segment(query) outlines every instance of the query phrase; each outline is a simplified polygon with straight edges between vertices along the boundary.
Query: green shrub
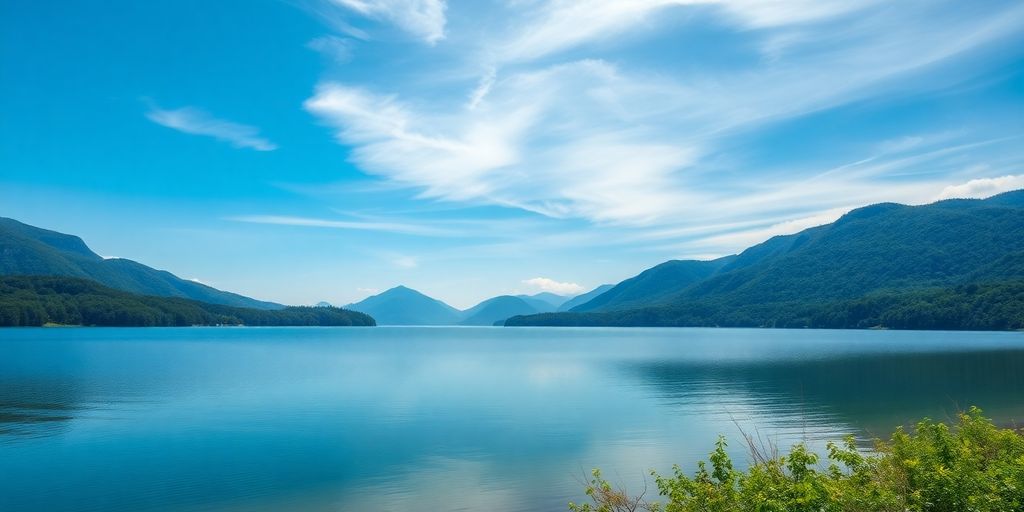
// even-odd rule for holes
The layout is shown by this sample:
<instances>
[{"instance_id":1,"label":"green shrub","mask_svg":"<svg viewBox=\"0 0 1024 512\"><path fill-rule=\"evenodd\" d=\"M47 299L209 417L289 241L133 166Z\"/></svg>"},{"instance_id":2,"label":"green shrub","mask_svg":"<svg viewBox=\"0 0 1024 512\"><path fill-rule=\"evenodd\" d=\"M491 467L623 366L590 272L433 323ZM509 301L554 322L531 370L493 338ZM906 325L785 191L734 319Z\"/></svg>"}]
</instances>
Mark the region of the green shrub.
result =
<instances>
[{"instance_id":1,"label":"green shrub","mask_svg":"<svg viewBox=\"0 0 1024 512\"><path fill-rule=\"evenodd\" d=\"M799 443L786 455L767 455L752 447L752 462L747 470L736 470L726 452L726 441L721 437L709 457L710 465L702 460L691 477L676 466L668 477L652 473L664 503L652 503L615 489L595 470L586 490L593 503L568 505L572 512L629 512L638 511L689 512L780 512L825 511L829 512L910 511L958 512L962 511L993 512L1024 511L1024 435L1019 431L998 428L975 407L961 414L955 427L925 419L910 433L899 427L889 441L876 440L874 453L864 454L857 450L852 435L841 444L829 443L827 451L828 466L821 465L818 456Z\"/></svg>"}]
</instances>

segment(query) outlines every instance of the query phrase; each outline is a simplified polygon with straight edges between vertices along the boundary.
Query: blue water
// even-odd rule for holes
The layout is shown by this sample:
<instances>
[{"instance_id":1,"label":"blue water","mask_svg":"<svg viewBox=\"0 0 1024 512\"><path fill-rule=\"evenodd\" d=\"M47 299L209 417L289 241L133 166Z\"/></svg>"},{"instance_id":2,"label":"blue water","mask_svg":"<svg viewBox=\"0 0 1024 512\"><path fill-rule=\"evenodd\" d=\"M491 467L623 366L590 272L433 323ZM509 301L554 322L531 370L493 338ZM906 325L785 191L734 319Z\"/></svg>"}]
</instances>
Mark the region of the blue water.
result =
<instances>
[{"instance_id":1,"label":"blue water","mask_svg":"<svg viewBox=\"0 0 1024 512\"><path fill-rule=\"evenodd\" d=\"M565 510L566 501L580 499L580 476L594 466L633 490L643 489L647 469L668 470L674 462L687 467L710 450L719 433L730 437L735 458L745 461L739 428L785 446L800 439L817 447L850 432L865 440L925 416L945 419L972 403L1003 424L1024 424L1024 333L972 333L691 329L408 328L0 329L0 511L479 510L502 511Z\"/></svg>"}]
</instances>

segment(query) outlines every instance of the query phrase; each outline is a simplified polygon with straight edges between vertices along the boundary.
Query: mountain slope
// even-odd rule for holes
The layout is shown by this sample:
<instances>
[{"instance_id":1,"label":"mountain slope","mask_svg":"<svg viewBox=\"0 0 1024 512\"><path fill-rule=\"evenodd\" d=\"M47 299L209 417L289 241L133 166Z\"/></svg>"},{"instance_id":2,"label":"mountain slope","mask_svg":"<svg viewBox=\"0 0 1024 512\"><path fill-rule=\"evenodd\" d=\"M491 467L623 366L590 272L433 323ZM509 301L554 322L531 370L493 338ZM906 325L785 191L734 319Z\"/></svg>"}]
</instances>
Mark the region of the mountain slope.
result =
<instances>
[{"instance_id":1,"label":"mountain slope","mask_svg":"<svg viewBox=\"0 0 1024 512\"><path fill-rule=\"evenodd\" d=\"M574 308L590 301L600 295L612 289L615 285L611 284L603 284L590 291L574 297L565 302L558 307L557 311L561 312L570 310Z\"/></svg>"},{"instance_id":2,"label":"mountain slope","mask_svg":"<svg viewBox=\"0 0 1024 512\"><path fill-rule=\"evenodd\" d=\"M465 317L459 324L464 325L481 325L490 326L514 316L535 314L544 311L525 301L522 297L505 295L486 300L464 312ZM551 308L550 304L542 301L538 301L544 306Z\"/></svg>"},{"instance_id":3,"label":"mountain slope","mask_svg":"<svg viewBox=\"0 0 1024 512\"><path fill-rule=\"evenodd\" d=\"M856 297L877 289L939 286L953 284L994 261L1014 252L1024 250L1024 208L1006 205L1006 197L997 196L991 200L951 200L920 206L881 204L853 210L832 224L809 229L787 237L791 242L786 250L761 259L757 263L734 270L724 268L722 272L678 294L673 300L677 302L702 298L720 298L734 304L760 303L799 300L824 300Z\"/></svg>"},{"instance_id":4,"label":"mountain slope","mask_svg":"<svg viewBox=\"0 0 1024 512\"><path fill-rule=\"evenodd\" d=\"M706 278L668 292L653 293L621 303L591 309L594 313L573 318L571 313L509 319L509 325L686 325L793 326L844 324L845 320L823 320L823 315L857 316L856 305L862 298L875 306L908 309L907 300L942 300L945 308L953 298L965 299L958 286L969 284L994 286L1024 277L1024 191L1014 191L983 200L949 200L921 206L909 206L887 203L855 209L834 223L775 238L752 247L727 262ZM1010 316L1015 315L1011 288L997 288L981 303L992 305L994 300L1010 301L1002 306L991 306ZM862 321L883 318L885 310ZM634 278L648 275L660 265ZM1002 325L995 318L990 325ZM572 311L583 313L579 306Z\"/></svg>"},{"instance_id":5,"label":"mountain slope","mask_svg":"<svg viewBox=\"0 0 1024 512\"><path fill-rule=\"evenodd\" d=\"M364 314L331 307L289 307L272 310L236 307L204 303L189 299L138 295L110 288L88 279L58 276L0 276L0 327L39 326L49 323L73 325L120 326L141 326L244 325L261 326L374 326L373 319Z\"/></svg>"},{"instance_id":6,"label":"mountain slope","mask_svg":"<svg viewBox=\"0 0 1024 512\"><path fill-rule=\"evenodd\" d=\"M462 317L462 312L438 300L427 296L415 290L402 286L397 286L381 293L367 298L359 302L346 306L346 308L368 314L376 320L378 325L456 325Z\"/></svg>"},{"instance_id":7,"label":"mountain slope","mask_svg":"<svg viewBox=\"0 0 1024 512\"><path fill-rule=\"evenodd\" d=\"M137 294L187 298L213 304L266 309L274 309L283 307L278 304L253 299L180 278L166 271L158 270L127 259L105 259L96 254L78 237L35 227L7 218L0 217L0 275L42 275L75 277L91 279L109 287Z\"/></svg>"},{"instance_id":8,"label":"mountain slope","mask_svg":"<svg viewBox=\"0 0 1024 512\"><path fill-rule=\"evenodd\" d=\"M609 290L586 302L570 309L577 312L613 310L641 306L668 296L681 290L710 276L732 260L732 256L709 261L685 260L674 260L660 264L616 285Z\"/></svg>"}]
</instances>

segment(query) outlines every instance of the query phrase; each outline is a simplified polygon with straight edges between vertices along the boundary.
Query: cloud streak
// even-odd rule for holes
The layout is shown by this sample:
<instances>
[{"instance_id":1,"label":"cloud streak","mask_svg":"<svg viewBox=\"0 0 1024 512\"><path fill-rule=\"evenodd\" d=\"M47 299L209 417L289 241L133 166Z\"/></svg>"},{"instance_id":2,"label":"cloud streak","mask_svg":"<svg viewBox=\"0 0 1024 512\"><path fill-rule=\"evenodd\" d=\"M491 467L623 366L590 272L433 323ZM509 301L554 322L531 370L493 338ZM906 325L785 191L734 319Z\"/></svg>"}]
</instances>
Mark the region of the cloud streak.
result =
<instances>
[{"instance_id":1,"label":"cloud streak","mask_svg":"<svg viewBox=\"0 0 1024 512\"><path fill-rule=\"evenodd\" d=\"M217 118L203 110L195 107L184 107L176 109L163 109L153 105L145 114L148 119L159 125L189 134L211 137L228 143L237 148L246 148L261 151L270 151L277 150L278 146L260 135L258 128Z\"/></svg>"},{"instance_id":2,"label":"cloud streak","mask_svg":"<svg viewBox=\"0 0 1024 512\"><path fill-rule=\"evenodd\" d=\"M421 39L428 44L433 45L445 37L446 18L445 13L447 6L445 0L329 0L330 4L355 13L364 17L391 23L410 34ZM353 34L347 23L342 22L340 26L347 32ZM363 38L367 37L362 31L356 31L354 35Z\"/></svg>"},{"instance_id":3,"label":"cloud streak","mask_svg":"<svg viewBox=\"0 0 1024 512\"><path fill-rule=\"evenodd\" d=\"M501 54L505 60L531 60L598 40L620 37L625 33L651 26L655 15L671 9L708 9L720 14L727 21L745 28L769 28L820 21L856 11L876 3L877 1L829 0L633 0L622 2L602 0L564 0L538 3L526 16L528 20L519 34L500 44Z\"/></svg>"},{"instance_id":4,"label":"cloud streak","mask_svg":"<svg viewBox=\"0 0 1024 512\"><path fill-rule=\"evenodd\" d=\"M373 231L422 236L436 237L459 236L458 232L429 226L403 223L332 220L303 217L289 216L259 215L229 217L225 220L248 223L287 226L311 227L348 230Z\"/></svg>"}]
</instances>

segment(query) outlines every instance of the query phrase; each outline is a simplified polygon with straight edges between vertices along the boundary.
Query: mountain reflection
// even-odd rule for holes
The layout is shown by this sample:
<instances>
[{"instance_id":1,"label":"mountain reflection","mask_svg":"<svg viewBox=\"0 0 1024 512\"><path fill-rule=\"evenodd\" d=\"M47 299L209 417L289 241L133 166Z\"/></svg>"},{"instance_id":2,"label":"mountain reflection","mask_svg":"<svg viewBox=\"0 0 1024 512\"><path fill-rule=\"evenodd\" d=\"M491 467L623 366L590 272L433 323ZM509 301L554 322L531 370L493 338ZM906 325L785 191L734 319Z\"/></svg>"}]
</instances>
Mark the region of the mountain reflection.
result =
<instances>
[{"instance_id":1,"label":"mountain reflection","mask_svg":"<svg viewBox=\"0 0 1024 512\"><path fill-rule=\"evenodd\" d=\"M74 386L67 381L45 380L16 381L0 380L0 443L6 438L35 437L53 435L63 432L67 427L67 422L73 419L81 407L80 398Z\"/></svg>"},{"instance_id":2,"label":"mountain reflection","mask_svg":"<svg viewBox=\"0 0 1024 512\"><path fill-rule=\"evenodd\" d=\"M658 398L676 407L704 406L721 413L744 413L752 404L781 413L789 413L795 421L843 423L855 426L858 435L882 436L898 425L906 425L927 416L939 420L955 418L956 412L972 405L980 406L985 413L1011 425L1024 423L1024 359L1024 350L998 350L977 352L899 353L862 354L820 359L721 362L693 361L644 361L623 363L623 369L654 388ZM720 398L714 405L707 405L708 393Z\"/></svg>"}]
</instances>

